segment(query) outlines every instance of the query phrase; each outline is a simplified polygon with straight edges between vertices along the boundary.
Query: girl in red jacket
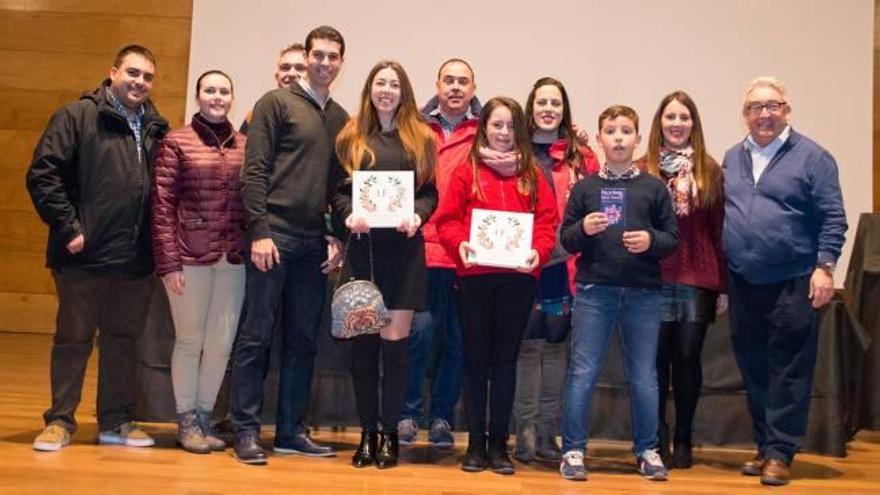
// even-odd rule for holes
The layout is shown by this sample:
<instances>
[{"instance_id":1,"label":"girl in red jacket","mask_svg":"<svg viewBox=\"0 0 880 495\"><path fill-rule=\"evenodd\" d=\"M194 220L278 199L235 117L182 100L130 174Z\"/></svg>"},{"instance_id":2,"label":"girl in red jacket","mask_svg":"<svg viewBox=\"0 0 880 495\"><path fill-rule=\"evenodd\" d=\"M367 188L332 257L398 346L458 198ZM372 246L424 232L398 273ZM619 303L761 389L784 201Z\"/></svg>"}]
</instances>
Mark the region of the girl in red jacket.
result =
<instances>
[{"instance_id":1,"label":"girl in red jacket","mask_svg":"<svg viewBox=\"0 0 880 495\"><path fill-rule=\"evenodd\" d=\"M561 453L556 439L559 434L564 383L568 360L568 336L570 332L572 292L571 286L576 272L575 258L559 246L552 254L549 263L542 268L536 297L517 360L517 386L513 413L516 424L516 447L513 458L528 463L536 457L559 461ZM593 151L581 141L572 121L569 99L563 83L551 77L544 77L537 80L528 96L525 111L531 143L540 170L550 183L554 193L559 217L563 216L571 187L583 177L598 172L599 164Z\"/></svg>"},{"instance_id":2,"label":"girl in red jacket","mask_svg":"<svg viewBox=\"0 0 880 495\"><path fill-rule=\"evenodd\" d=\"M435 216L441 244L456 259L460 301L459 307L463 329L465 399L469 433L468 451L462 462L462 469L469 472L482 471L487 466L499 474L513 474L514 467L507 453L508 428L515 391L517 353L534 300L539 267L548 260L555 245L555 234L558 218L555 198L548 182L539 169L531 148L525 118L520 105L510 98L498 97L490 100L482 110L478 130L468 161L454 169ZM469 257L473 250L468 242L473 208L533 213L532 249L526 265L518 270L474 265ZM486 416L487 392L490 381L489 402L488 446Z\"/></svg>"},{"instance_id":3,"label":"girl in red jacket","mask_svg":"<svg viewBox=\"0 0 880 495\"><path fill-rule=\"evenodd\" d=\"M213 70L201 75L197 81L196 92L199 109L189 126L170 132L161 143L156 160L152 199L153 250L157 274L161 277L167 292L175 328L175 342L172 356L171 371L178 421L178 443L186 450L197 454L225 449L225 443L214 432L209 420L224 375L238 323L244 294L245 274L242 256L244 245L242 196L239 175L244 157L245 137L234 130L227 117L234 98L232 80L221 71Z\"/></svg>"}]
</instances>

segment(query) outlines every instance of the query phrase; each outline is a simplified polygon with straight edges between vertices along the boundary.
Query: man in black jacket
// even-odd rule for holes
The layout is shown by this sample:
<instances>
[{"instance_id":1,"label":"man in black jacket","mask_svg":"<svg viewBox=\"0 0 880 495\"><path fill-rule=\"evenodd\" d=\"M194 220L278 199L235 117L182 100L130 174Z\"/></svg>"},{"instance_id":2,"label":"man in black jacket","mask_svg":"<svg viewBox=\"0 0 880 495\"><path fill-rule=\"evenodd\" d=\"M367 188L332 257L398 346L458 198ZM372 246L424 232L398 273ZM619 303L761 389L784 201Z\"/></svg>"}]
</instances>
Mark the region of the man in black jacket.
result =
<instances>
[{"instance_id":1,"label":"man in black jacket","mask_svg":"<svg viewBox=\"0 0 880 495\"><path fill-rule=\"evenodd\" d=\"M235 437L234 454L239 461L250 464L266 464L266 453L258 443L264 380L277 310L281 307L282 347L274 452L312 456L334 456L333 448L315 444L309 437L304 421L310 395L317 333L326 297L326 273L339 262L338 241L328 236L325 214L341 175L335 152L335 138L348 119L347 113L329 95L329 88L342 66L345 44L339 32L327 25L311 30L305 41L307 73L299 82L269 92L256 103L249 131L242 179L250 252L246 260L247 275L243 313L232 355L231 414Z\"/></svg>"},{"instance_id":2,"label":"man in black jacket","mask_svg":"<svg viewBox=\"0 0 880 495\"><path fill-rule=\"evenodd\" d=\"M149 99L155 73L153 53L138 45L128 45L119 52L107 79L98 88L55 112L36 147L26 184L37 212L49 228L47 263L54 277L59 304L51 360L52 405L44 414L46 428L32 444L36 451L57 451L69 444L76 427L75 412L80 400L84 375L97 328L100 352L97 406L100 443L147 447L155 442L132 421L136 358L135 343L144 329L153 282L153 265L149 235L148 214L151 162L155 146L169 128Z\"/></svg>"}]
</instances>

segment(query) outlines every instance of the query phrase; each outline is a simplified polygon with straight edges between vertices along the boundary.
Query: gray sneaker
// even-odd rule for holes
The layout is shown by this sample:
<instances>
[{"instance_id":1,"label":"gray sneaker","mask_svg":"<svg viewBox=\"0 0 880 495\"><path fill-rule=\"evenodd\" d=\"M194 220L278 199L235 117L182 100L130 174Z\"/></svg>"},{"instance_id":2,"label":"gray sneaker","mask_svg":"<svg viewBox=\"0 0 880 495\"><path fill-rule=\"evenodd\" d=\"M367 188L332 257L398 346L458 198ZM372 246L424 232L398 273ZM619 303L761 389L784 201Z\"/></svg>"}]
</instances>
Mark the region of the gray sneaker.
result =
<instances>
[{"instance_id":1,"label":"gray sneaker","mask_svg":"<svg viewBox=\"0 0 880 495\"><path fill-rule=\"evenodd\" d=\"M536 452L537 457L548 460L557 461L561 460L561 452L555 436L538 436Z\"/></svg>"},{"instance_id":2,"label":"gray sneaker","mask_svg":"<svg viewBox=\"0 0 880 495\"><path fill-rule=\"evenodd\" d=\"M70 444L71 438L71 434L64 425L58 422L53 422L48 425L36 438L33 443L33 449L39 451L58 451Z\"/></svg>"},{"instance_id":3,"label":"gray sneaker","mask_svg":"<svg viewBox=\"0 0 880 495\"><path fill-rule=\"evenodd\" d=\"M403 418L398 424L397 431L398 429L398 441L400 445L411 445L416 439L418 432L418 425L414 419L410 418Z\"/></svg>"},{"instance_id":4,"label":"gray sneaker","mask_svg":"<svg viewBox=\"0 0 880 495\"><path fill-rule=\"evenodd\" d=\"M577 450L570 450L563 455L560 465L560 472L563 478L567 480L578 481L586 481L587 477L587 471L584 462L584 454Z\"/></svg>"},{"instance_id":5,"label":"gray sneaker","mask_svg":"<svg viewBox=\"0 0 880 495\"><path fill-rule=\"evenodd\" d=\"M524 427L517 430L515 448L513 456L516 460L524 463L528 463L534 460L536 445L536 435L534 427Z\"/></svg>"},{"instance_id":6,"label":"gray sneaker","mask_svg":"<svg viewBox=\"0 0 880 495\"><path fill-rule=\"evenodd\" d=\"M452 433L452 429L447 421L443 419L437 418L432 422L429 434L429 439L435 447L450 447L454 446L454 437Z\"/></svg>"}]
</instances>

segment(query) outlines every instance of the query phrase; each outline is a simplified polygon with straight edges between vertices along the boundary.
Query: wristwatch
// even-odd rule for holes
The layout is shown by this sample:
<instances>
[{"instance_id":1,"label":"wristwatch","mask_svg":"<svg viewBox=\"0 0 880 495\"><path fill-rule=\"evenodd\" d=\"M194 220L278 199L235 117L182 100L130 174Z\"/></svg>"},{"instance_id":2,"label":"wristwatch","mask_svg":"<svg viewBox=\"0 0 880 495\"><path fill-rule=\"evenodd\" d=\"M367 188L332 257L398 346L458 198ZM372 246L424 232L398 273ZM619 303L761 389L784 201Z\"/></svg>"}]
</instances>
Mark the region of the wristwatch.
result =
<instances>
[{"instance_id":1,"label":"wristwatch","mask_svg":"<svg viewBox=\"0 0 880 495\"><path fill-rule=\"evenodd\" d=\"M836 263L831 261L827 261L823 262L821 261L817 263L816 268L824 270L828 275L833 276L836 267Z\"/></svg>"}]
</instances>

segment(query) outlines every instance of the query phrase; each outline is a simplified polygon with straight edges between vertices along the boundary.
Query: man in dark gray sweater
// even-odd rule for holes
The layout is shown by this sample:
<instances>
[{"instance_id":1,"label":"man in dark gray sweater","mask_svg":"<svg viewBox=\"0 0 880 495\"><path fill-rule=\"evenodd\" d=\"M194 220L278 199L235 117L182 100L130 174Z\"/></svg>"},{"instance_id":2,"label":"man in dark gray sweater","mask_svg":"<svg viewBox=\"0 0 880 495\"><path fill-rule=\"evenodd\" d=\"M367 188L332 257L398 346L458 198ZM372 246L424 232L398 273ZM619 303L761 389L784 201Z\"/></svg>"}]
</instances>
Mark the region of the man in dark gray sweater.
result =
<instances>
[{"instance_id":1,"label":"man in dark gray sweater","mask_svg":"<svg viewBox=\"0 0 880 495\"><path fill-rule=\"evenodd\" d=\"M334 456L334 449L312 443L304 423L310 395L317 334L326 293L326 273L339 263L339 242L328 234L325 219L330 197L336 188L341 170L336 160L335 138L348 119L346 111L329 97L329 88L342 66L345 45L341 34L332 27L322 26L311 31L305 40L307 73L299 82L269 92L257 102L249 130L242 179L250 252L246 259L247 276L244 309L232 357L231 412L235 435L234 456L243 463L265 464L268 456L258 443L263 389L276 315L280 315L283 337L274 452L312 456Z\"/></svg>"}]
</instances>

